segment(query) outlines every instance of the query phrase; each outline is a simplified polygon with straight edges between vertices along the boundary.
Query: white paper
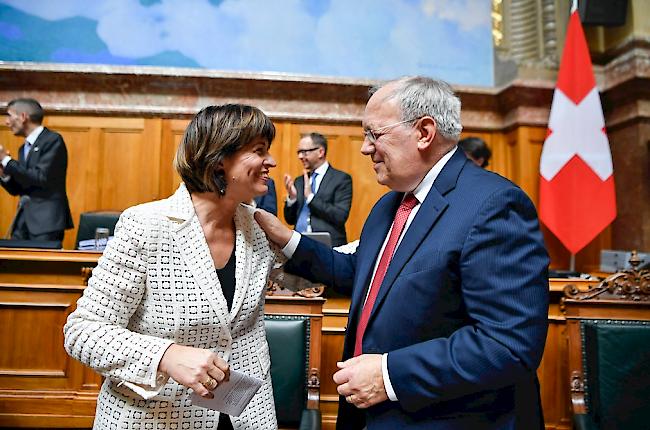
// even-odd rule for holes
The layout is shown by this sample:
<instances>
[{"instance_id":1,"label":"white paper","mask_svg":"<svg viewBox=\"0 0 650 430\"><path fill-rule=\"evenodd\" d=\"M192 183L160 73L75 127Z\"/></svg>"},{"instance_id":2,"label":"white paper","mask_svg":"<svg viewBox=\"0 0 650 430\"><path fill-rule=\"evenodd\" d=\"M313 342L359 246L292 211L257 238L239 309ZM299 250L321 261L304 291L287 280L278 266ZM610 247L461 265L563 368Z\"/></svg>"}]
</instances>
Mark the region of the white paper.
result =
<instances>
[{"instance_id":1,"label":"white paper","mask_svg":"<svg viewBox=\"0 0 650 430\"><path fill-rule=\"evenodd\" d=\"M191 394L191 401L193 405L199 406L219 411L235 417L239 416L262 385L263 381L255 377L231 369L229 380L220 383L212 392L214 396L212 399L205 398L194 393Z\"/></svg>"}]
</instances>

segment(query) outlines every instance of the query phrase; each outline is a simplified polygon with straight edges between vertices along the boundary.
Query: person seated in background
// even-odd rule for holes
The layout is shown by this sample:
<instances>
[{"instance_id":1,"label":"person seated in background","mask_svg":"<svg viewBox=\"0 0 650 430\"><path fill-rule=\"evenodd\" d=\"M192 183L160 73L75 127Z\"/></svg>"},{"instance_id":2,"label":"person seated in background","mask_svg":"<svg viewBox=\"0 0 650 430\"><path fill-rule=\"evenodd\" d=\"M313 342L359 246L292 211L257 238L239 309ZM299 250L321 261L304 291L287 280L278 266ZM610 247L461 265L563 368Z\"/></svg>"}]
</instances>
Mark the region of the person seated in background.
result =
<instances>
[{"instance_id":1,"label":"person seated in background","mask_svg":"<svg viewBox=\"0 0 650 430\"><path fill-rule=\"evenodd\" d=\"M301 233L308 232L329 232L333 246L339 246L347 243L345 224L349 215L352 199L352 180L350 175L332 167L327 160L327 139L320 133L311 133L302 137L298 144L297 154L303 165L303 175L293 179L287 174L283 175L288 196L284 206L284 216L287 223L294 225L296 230Z\"/></svg>"},{"instance_id":2,"label":"person seated in background","mask_svg":"<svg viewBox=\"0 0 650 430\"><path fill-rule=\"evenodd\" d=\"M263 209L277 216L277 199L275 186L274 182L272 178L268 178L267 184L268 188L268 192L261 196L255 197L254 201L257 208Z\"/></svg>"},{"instance_id":3,"label":"person seated in background","mask_svg":"<svg viewBox=\"0 0 650 430\"><path fill-rule=\"evenodd\" d=\"M264 233L254 219L250 201L268 192L269 170L277 164L268 151L276 132L273 123L261 110L251 106L232 104L205 107L190 121L176 154L174 165L183 182L173 196L163 200L143 204L124 210L116 227L114 238L108 244L64 329L66 350L69 354L105 377L98 398L94 429L137 427L163 429L189 428L196 429L277 429L271 381L269 351L265 333L263 305L269 272L276 262L282 259L271 247ZM263 384L239 417L232 417L214 410L193 406L189 400L191 389L196 395L211 398L214 389L229 376L231 368L262 380Z\"/></svg>"},{"instance_id":4,"label":"person seated in background","mask_svg":"<svg viewBox=\"0 0 650 430\"><path fill-rule=\"evenodd\" d=\"M14 135L25 137L25 142L18 150L18 159L14 159L4 146L0 145L0 185L12 195L20 197L17 211L10 230L11 240L63 241L64 230L74 228L66 190L66 179L68 158L66 146L61 135L42 126L44 112L38 101L30 98L18 98L8 103L5 123Z\"/></svg>"},{"instance_id":5,"label":"person seated in background","mask_svg":"<svg viewBox=\"0 0 650 430\"><path fill-rule=\"evenodd\" d=\"M476 137L468 137L460 140L458 143L459 147L464 151L467 157L480 167L485 168L488 166L491 155L491 151L483 139Z\"/></svg>"}]
</instances>

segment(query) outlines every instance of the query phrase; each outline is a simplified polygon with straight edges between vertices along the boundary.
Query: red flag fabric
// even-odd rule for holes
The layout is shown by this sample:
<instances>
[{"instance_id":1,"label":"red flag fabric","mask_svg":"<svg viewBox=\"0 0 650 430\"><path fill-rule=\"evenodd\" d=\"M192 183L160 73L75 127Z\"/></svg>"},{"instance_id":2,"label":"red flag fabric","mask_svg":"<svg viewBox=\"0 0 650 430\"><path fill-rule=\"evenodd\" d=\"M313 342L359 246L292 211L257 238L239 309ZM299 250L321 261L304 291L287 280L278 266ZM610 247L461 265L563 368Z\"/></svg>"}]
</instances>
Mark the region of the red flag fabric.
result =
<instances>
[{"instance_id":1,"label":"red flag fabric","mask_svg":"<svg viewBox=\"0 0 650 430\"><path fill-rule=\"evenodd\" d=\"M571 15L550 114L547 136L543 148L540 163L540 219L572 254L576 254L599 234L616 216L616 206L611 153L605 129L604 118L587 45L578 12L574 11Z\"/></svg>"}]
</instances>

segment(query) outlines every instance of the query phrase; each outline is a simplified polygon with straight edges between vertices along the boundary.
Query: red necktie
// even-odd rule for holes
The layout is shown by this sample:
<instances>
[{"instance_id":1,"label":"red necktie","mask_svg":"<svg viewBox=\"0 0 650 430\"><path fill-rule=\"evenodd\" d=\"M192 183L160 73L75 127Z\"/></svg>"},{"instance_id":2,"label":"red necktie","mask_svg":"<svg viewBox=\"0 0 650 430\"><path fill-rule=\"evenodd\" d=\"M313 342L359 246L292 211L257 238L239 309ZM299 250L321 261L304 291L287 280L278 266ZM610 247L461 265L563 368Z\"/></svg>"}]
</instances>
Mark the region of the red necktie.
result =
<instances>
[{"instance_id":1,"label":"red necktie","mask_svg":"<svg viewBox=\"0 0 650 430\"><path fill-rule=\"evenodd\" d=\"M404 199L396 212L389 238L385 248L381 256L379 264L373 280L357 326L354 356L359 356L362 352L362 340L372 310L382 283L393 255L399 239L411 211L419 203L413 194L409 193Z\"/></svg>"}]
</instances>

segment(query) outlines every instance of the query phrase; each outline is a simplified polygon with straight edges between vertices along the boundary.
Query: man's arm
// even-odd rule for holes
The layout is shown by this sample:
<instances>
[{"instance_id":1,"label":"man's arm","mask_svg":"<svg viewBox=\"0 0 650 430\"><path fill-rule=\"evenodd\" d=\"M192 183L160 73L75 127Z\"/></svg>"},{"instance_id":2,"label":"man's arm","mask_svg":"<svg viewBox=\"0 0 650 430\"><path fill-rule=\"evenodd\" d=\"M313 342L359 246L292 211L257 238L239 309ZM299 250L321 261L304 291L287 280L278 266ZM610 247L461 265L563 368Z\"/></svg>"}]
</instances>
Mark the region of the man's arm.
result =
<instances>
[{"instance_id":1,"label":"man's arm","mask_svg":"<svg viewBox=\"0 0 650 430\"><path fill-rule=\"evenodd\" d=\"M12 180L11 176L5 172L4 167L11 159L11 155L10 154L3 145L0 145L0 185L11 195L19 195L22 193L22 189L19 184Z\"/></svg>"},{"instance_id":2,"label":"man's arm","mask_svg":"<svg viewBox=\"0 0 650 430\"><path fill-rule=\"evenodd\" d=\"M314 216L334 225L344 225L348 218L351 206L353 189L350 175L343 173L342 178L333 191L334 199L333 203L318 199L318 192L309 205L310 213Z\"/></svg>"},{"instance_id":3,"label":"man's arm","mask_svg":"<svg viewBox=\"0 0 650 430\"><path fill-rule=\"evenodd\" d=\"M49 134L53 137L52 141L47 142L39 146L40 153L39 160L37 164L27 168L14 159L8 162L4 169L5 174L10 175L15 182L22 188L35 187L46 188L49 182L53 181L57 176L62 175L67 162L67 152L64 141L60 135L56 134Z\"/></svg>"},{"instance_id":4,"label":"man's arm","mask_svg":"<svg viewBox=\"0 0 650 430\"><path fill-rule=\"evenodd\" d=\"M534 206L520 188L511 188L494 193L483 206L465 242L459 260L460 286L471 324L456 330L450 337L434 339L397 350L388 353L388 369L391 383L402 406L409 411L416 411L433 403L455 398L485 390L492 390L511 385L522 378L533 375L541 360L547 332L548 292L547 268L549 260L543 242Z\"/></svg>"}]
</instances>

